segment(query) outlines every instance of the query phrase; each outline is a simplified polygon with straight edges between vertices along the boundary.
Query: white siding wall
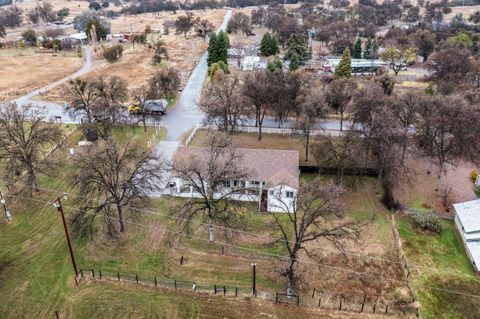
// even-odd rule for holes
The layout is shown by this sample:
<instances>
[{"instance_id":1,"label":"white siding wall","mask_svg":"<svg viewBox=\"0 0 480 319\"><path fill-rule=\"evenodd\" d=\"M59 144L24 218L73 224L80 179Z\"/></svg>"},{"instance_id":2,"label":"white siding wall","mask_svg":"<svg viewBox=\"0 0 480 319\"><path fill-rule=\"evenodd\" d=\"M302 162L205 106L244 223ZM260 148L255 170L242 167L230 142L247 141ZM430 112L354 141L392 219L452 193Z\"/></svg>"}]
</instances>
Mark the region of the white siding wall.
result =
<instances>
[{"instance_id":1,"label":"white siding wall","mask_svg":"<svg viewBox=\"0 0 480 319\"><path fill-rule=\"evenodd\" d=\"M267 208L269 212L289 213L293 212L294 208L294 202L296 198L297 194L297 190L289 186L285 185L280 185L273 188L268 188L268 206ZM293 197L287 199L287 192L293 192Z\"/></svg>"}]
</instances>

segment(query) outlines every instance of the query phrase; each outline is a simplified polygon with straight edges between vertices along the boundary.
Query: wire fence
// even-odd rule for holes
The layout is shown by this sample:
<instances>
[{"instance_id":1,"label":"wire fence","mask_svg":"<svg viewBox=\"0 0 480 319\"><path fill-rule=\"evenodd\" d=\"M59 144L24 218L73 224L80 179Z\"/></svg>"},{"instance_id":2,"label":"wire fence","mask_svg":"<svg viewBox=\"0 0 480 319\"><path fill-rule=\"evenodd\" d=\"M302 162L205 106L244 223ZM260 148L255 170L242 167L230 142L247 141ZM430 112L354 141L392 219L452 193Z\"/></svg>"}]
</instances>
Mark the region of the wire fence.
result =
<instances>
[{"instance_id":1,"label":"wire fence","mask_svg":"<svg viewBox=\"0 0 480 319\"><path fill-rule=\"evenodd\" d=\"M322 308L342 311L388 315L397 315L401 314L419 317L419 308L397 303L386 303L382 297L383 296L363 294L326 291L321 289L313 289L312 294L288 294L281 292L260 288L256 288L254 294L252 287L230 285L226 285L219 283L202 283L195 281L161 277L140 275L136 273L122 273L118 271L96 269L90 268L80 268L79 277L75 278L77 283L86 278L97 280L124 282L132 284L176 290L187 291L194 293L199 292L228 297L250 297L265 300L277 304L283 304L295 306L300 306L312 308Z\"/></svg>"}]
</instances>

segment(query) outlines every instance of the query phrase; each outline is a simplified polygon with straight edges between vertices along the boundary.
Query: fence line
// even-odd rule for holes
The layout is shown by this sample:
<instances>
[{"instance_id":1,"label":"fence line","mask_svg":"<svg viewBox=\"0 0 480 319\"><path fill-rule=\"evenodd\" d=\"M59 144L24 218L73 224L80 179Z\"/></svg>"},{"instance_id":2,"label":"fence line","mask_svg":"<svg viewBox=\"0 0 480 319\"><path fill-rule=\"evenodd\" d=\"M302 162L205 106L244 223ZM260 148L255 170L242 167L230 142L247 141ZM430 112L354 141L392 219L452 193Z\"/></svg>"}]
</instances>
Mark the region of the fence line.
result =
<instances>
[{"instance_id":1,"label":"fence line","mask_svg":"<svg viewBox=\"0 0 480 319\"><path fill-rule=\"evenodd\" d=\"M79 278L75 278L76 282L81 282L82 278L88 278L96 280L100 280L122 282L139 285L177 290L188 291L193 293L200 292L229 297L251 297L269 301L276 304L285 304L297 306L302 306L310 308L321 308L344 311L362 313L360 312L385 315L398 315L405 314L418 316L418 308L406 306L399 306L394 303L390 304L381 301L379 296L352 294L345 293L335 294L317 289L313 289L313 293L297 294L290 295L276 291L256 288L256 294L253 295L251 287L219 284L207 284L194 281L176 279L153 276L145 276L134 273L121 273L117 271L88 268L80 268Z\"/></svg>"}]
</instances>

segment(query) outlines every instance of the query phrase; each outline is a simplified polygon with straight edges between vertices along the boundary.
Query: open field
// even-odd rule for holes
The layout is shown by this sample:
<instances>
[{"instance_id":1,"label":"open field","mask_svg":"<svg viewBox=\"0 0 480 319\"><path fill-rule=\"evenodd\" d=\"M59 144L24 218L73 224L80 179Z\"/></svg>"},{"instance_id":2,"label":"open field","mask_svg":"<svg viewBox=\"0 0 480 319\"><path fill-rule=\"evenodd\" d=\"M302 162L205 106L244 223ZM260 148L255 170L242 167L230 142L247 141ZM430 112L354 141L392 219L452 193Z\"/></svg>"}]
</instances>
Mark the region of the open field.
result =
<instances>
[{"instance_id":1,"label":"open field","mask_svg":"<svg viewBox=\"0 0 480 319\"><path fill-rule=\"evenodd\" d=\"M460 237L452 221L442 221L442 234L422 233L412 227L411 218L403 217L398 222L398 229L403 242L403 248L412 271L412 277L413 286L418 294L422 318L429 319L441 319L452 318L475 319L480 317L480 298L469 296L464 294L478 295L480 288L480 278L474 274L473 269L467 257ZM451 293L453 291L462 293L461 294Z\"/></svg>"},{"instance_id":2,"label":"open field","mask_svg":"<svg viewBox=\"0 0 480 319\"><path fill-rule=\"evenodd\" d=\"M0 49L0 101L12 98L38 88L67 76L80 68L82 64L82 60L75 51L55 53L39 53L32 47L27 49Z\"/></svg>"},{"instance_id":3,"label":"open field","mask_svg":"<svg viewBox=\"0 0 480 319\"><path fill-rule=\"evenodd\" d=\"M218 302L223 306L231 301L203 301L193 297L186 315L176 312L184 310L175 294L143 291L136 295L137 290L105 284L96 289L97 283L74 288L70 261L66 250L61 223L53 208L46 203L63 190L70 194L64 205L66 215L70 214L77 208L75 191L69 187L68 175L75 168L65 159L57 174L40 178L41 192L32 200L9 196L14 223L0 222L0 261L0 292L5 301L0 306L0 316L7 318L25 317L50 318L55 310L76 318L88 317L87 312L96 313L98 317L128 317L132 314L158 313L165 309L175 317L204 317L196 312L216 313ZM286 262L273 256L286 254L284 246L275 240L278 236L269 216L256 213L255 205L246 205L242 213L245 233L240 235L221 252L221 243L228 241L219 230L216 243L208 243L208 231L198 223L192 233L172 238L175 220L174 215L182 200L166 197L152 202L153 210L146 212L130 211L126 216L126 233L115 240L109 240L100 234L92 240L74 238L73 245L79 267L100 269L107 271L189 280L208 285L228 285L248 289L251 283L250 262L258 262L257 283L260 291L284 291L284 281L279 272ZM347 250L363 253L343 256L327 242L311 243L322 248L315 252L319 259L311 264L304 255L300 265L304 286L302 293L309 295L312 288L331 293L341 293L350 298L363 298L363 293L367 293L369 302L392 303L397 290L403 288L394 283L388 283L338 270L335 266L351 270L391 277L401 277L401 271L397 265L370 258L379 257L390 260L396 258L388 212L383 207L374 192L374 182L366 178L362 183L347 189L345 200L347 207L347 218L364 222L364 234L358 243L348 243ZM142 140L147 140L137 128L132 132L127 128L122 131L114 131L116 139L125 140L133 134ZM67 149L82 137L78 130L70 138L68 143L54 155L66 159ZM310 314L294 311L299 318L312 318ZM267 311L271 305L260 302L259 307ZM179 265L180 256L185 256L183 265ZM112 311L111 303L119 306ZM239 317L229 312L226 316ZM303 179L315 177L306 175Z\"/></svg>"},{"instance_id":4,"label":"open field","mask_svg":"<svg viewBox=\"0 0 480 319\"><path fill-rule=\"evenodd\" d=\"M133 90L142 85L147 78L159 68L170 66L180 70L183 85L205 51L208 45L203 39L192 33L187 34L187 39L181 34L176 34L172 27L168 35L162 35L154 34L150 37L166 42L169 58L163 60L161 66L155 66L151 64L152 58L154 52L145 45L139 45L125 44L122 58L115 63L109 63L102 59L102 49L101 45L96 47L94 51L95 67L91 72L83 76L85 78L97 76L118 76L126 81L130 90ZM119 33L143 32L148 24L152 29L161 31L165 22L173 23L176 17L184 13L178 13L174 15L162 13L158 15L148 14L144 14L122 17L112 20L112 33ZM221 9L219 10L207 10L202 14L202 18L208 18L217 29L222 22L226 10ZM47 100L61 104L65 101L60 86L46 93L43 97Z\"/></svg>"}]
</instances>

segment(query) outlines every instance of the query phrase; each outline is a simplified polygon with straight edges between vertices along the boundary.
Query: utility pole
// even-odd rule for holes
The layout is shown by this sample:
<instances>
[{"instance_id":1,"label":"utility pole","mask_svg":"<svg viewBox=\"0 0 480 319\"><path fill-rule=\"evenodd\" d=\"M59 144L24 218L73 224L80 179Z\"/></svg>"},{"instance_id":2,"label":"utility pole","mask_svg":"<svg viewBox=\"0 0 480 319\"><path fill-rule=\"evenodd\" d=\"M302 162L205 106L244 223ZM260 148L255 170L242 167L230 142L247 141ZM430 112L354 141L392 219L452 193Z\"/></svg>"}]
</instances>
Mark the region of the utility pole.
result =
<instances>
[{"instance_id":1,"label":"utility pole","mask_svg":"<svg viewBox=\"0 0 480 319\"><path fill-rule=\"evenodd\" d=\"M251 263L252 269L252 293L255 298L257 294L256 287L256 263Z\"/></svg>"},{"instance_id":2,"label":"utility pole","mask_svg":"<svg viewBox=\"0 0 480 319\"><path fill-rule=\"evenodd\" d=\"M61 202L61 198L66 199L66 193L64 193L64 194L58 197L51 203L57 210L61 215L64 229L67 242L71 259L75 274L76 278L78 275L78 273L76 264L74 256L70 239L68 231L66 222L65 220L63 208Z\"/></svg>"},{"instance_id":3,"label":"utility pole","mask_svg":"<svg viewBox=\"0 0 480 319\"><path fill-rule=\"evenodd\" d=\"M8 222L12 221L12 217L10 211L8 209L7 205L6 200L3 195L2 191L0 189L0 203L2 204L4 212L4 214Z\"/></svg>"}]
</instances>

